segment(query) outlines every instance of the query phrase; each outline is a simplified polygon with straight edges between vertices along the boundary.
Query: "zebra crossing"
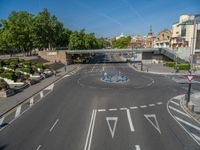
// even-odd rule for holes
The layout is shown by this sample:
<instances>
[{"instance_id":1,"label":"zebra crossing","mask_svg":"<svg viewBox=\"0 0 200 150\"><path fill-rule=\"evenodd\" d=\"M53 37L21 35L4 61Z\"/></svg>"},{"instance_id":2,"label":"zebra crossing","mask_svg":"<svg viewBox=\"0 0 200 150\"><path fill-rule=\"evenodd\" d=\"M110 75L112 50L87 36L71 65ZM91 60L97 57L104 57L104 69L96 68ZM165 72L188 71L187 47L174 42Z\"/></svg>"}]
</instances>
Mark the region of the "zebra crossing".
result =
<instances>
[{"instance_id":1,"label":"zebra crossing","mask_svg":"<svg viewBox=\"0 0 200 150\"><path fill-rule=\"evenodd\" d=\"M176 121L189 135L200 147L200 124L192 119L192 117L182 109L181 104L182 97L180 96L178 97L176 97L168 101L167 107L168 111L170 114Z\"/></svg>"}]
</instances>

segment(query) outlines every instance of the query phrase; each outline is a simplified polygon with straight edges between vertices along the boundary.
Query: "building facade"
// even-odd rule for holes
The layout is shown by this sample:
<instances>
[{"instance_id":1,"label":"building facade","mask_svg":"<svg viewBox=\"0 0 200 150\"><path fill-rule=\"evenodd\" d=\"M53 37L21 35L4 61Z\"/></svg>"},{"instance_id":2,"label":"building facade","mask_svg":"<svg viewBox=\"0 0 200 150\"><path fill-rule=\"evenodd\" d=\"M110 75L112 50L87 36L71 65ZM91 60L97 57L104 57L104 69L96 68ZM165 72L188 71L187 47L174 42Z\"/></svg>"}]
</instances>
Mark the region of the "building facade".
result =
<instances>
[{"instance_id":1,"label":"building facade","mask_svg":"<svg viewBox=\"0 0 200 150\"><path fill-rule=\"evenodd\" d=\"M194 37L195 32L198 32L194 30L196 25L192 24L186 24L184 23L190 20L194 20L196 15L181 15L179 18L179 22L176 23L172 25L172 44L171 42L172 48L178 47L176 48L185 47L192 47L193 35Z\"/></svg>"},{"instance_id":2,"label":"building facade","mask_svg":"<svg viewBox=\"0 0 200 150\"><path fill-rule=\"evenodd\" d=\"M134 35L136 36L132 36L130 46L130 48L136 49L137 48L145 48L145 41L146 41L145 37L144 37L140 35Z\"/></svg>"},{"instance_id":3,"label":"building facade","mask_svg":"<svg viewBox=\"0 0 200 150\"><path fill-rule=\"evenodd\" d=\"M171 44L170 46L171 38L171 36L172 34L170 30L166 29L165 29L160 32L159 33L156 37L155 39L154 46L156 48L170 48Z\"/></svg>"}]
</instances>

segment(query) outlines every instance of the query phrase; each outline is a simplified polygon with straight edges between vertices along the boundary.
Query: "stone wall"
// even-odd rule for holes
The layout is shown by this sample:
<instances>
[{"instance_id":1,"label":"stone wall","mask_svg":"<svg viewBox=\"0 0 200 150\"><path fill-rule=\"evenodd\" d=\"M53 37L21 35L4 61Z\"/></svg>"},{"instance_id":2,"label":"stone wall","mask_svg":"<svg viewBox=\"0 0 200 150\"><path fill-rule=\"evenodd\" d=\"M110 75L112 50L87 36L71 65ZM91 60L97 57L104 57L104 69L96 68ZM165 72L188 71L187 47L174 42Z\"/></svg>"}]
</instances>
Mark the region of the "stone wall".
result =
<instances>
[{"instance_id":1,"label":"stone wall","mask_svg":"<svg viewBox=\"0 0 200 150\"><path fill-rule=\"evenodd\" d=\"M39 51L38 54L40 57L48 61L53 62L60 62L65 64L68 63L68 65L71 61L71 56L69 55L64 51Z\"/></svg>"}]
</instances>

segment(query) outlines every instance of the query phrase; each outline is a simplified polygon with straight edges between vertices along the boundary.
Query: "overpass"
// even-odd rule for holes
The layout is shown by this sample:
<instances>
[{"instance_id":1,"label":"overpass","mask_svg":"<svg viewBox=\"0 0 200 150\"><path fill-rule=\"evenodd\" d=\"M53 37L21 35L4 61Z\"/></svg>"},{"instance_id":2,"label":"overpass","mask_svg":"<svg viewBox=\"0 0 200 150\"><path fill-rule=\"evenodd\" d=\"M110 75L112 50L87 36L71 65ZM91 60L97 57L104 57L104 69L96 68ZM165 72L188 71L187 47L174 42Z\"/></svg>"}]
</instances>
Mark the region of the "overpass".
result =
<instances>
[{"instance_id":1,"label":"overpass","mask_svg":"<svg viewBox=\"0 0 200 150\"><path fill-rule=\"evenodd\" d=\"M119 54L128 53L140 53L142 56L142 60L147 60L147 61L155 59L158 60L171 60L176 61L180 63L187 63L187 61L178 57L174 54L172 50L165 48L139 48L137 49L100 49L82 50L65 50L47 51L39 51L39 53L38 53L40 57L49 61L55 62L56 61L65 63L71 60L71 56L75 55L79 55L105 53L121 53Z\"/></svg>"},{"instance_id":2,"label":"overpass","mask_svg":"<svg viewBox=\"0 0 200 150\"><path fill-rule=\"evenodd\" d=\"M66 53L71 55L78 54L89 54L106 53L132 53L130 52L135 53L142 53L144 55L148 53L150 53L154 55L162 55L171 60L176 61L180 63L187 63L187 61L183 59L178 57L174 54L172 50L165 48L140 48L136 49L99 49L83 50L65 50Z\"/></svg>"}]
</instances>

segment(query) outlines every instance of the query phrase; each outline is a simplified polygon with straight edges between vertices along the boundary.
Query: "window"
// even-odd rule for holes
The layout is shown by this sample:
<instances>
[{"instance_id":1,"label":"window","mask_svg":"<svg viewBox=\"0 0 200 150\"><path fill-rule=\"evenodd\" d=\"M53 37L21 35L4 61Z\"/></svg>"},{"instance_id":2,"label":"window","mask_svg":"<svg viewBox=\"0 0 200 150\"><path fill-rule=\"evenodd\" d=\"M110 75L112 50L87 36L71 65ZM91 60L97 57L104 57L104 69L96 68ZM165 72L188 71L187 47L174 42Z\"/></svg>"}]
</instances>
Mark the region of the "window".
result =
<instances>
[{"instance_id":1,"label":"window","mask_svg":"<svg viewBox=\"0 0 200 150\"><path fill-rule=\"evenodd\" d=\"M184 24L181 29L181 36L184 36L182 37L186 36L186 26Z\"/></svg>"}]
</instances>

